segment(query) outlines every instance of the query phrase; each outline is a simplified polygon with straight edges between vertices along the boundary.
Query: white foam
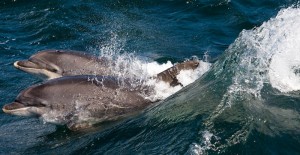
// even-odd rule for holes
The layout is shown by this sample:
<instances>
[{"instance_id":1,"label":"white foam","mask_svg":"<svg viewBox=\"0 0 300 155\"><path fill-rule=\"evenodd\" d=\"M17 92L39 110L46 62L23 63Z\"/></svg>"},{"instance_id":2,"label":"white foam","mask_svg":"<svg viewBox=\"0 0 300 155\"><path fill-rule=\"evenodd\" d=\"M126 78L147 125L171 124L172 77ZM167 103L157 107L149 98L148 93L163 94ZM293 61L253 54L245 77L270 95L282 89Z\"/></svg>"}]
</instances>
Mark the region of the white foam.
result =
<instances>
[{"instance_id":1,"label":"white foam","mask_svg":"<svg viewBox=\"0 0 300 155\"><path fill-rule=\"evenodd\" d=\"M268 69L269 81L272 86L273 87L283 92L287 92L300 90L300 76L298 73L300 67L300 9L298 8L288 8L280 11L276 17L266 22L261 26L253 32L258 34L256 34L256 41L260 43L258 47L259 51L258 56L263 57L265 62L264 63L268 64Z\"/></svg>"},{"instance_id":2,"label":"white foam","mask_svg":"<svg viewBox=\"0 0 300 155\"><path fill-rule=\"evenodd\" d=\"M202 140L201 144L194 143L191 145L189 150L188 153L194 155L200 155L205 154L205 151L211 149L212 146L213 148L213 144L211 142L212 137L215 137L216 139L220 139L219 138L215 136L211 133L208 131L203 131L202 136Z\"/></svg>"},{"instance_id":3,"label":"white foam","mask_svg":"<svg viewBox=\"0 0 300 155\"><path fill-rule=\"evenodd\" d=\"M273 49L273 56L270 63L270 68L269 72L270 82L273 87L283 92L295 91L300 90L300 40L300 8L289 8L279 12L276 18L265 24L269 29L269 33L273 32L270 36L270 39L276 39L278 45L275 45Z\"/></svg>"},{"instance_id":4,"label":"white foam","mask_svg":"<svg viewBox=\"0 0 300 155\"><path fill-rule=\"evenodd\" d=\"M228 58L236 57L238 65L234 66L235 74L233 78L233 85L229 87L227 95L242 92L247 92L260 97L260 92L264 85L264 83L270 83L275 88L282 92L287 92L300 90L300 29L300 9L291 7L280 10L276 18L271 18L269 21L265 22L259 27L249 30L243 30L238 39L229 47L229 52L237 52L235 53L229 53L233 56Z\"/></svg>"},{"instance_id":5,"label":"white foam","mask_svg":"<svg viewBox=\"0 0 300 155\"><path fill-rule=\"evenodd\" d=\"M115 64L113 64L111 66L115 76L128 78L132 80L132 85L140 86L141 85L146 85L154 88L154 92L149 96L145 96L154 101L158 100L162 100L173 94L183 88L180 86L172 87L168 84L164 82L153 79L157 74L175 65L168 61L165 63L160 64L154 61L150 61L145 58L137 57L132 51L131 53L125 52L123 48L126 41L123 39L118 38L118 36L112 33L111 38L107 43L101 46L100 53L101 57L105 57ZM198 68L194 70L190 70L182 71L180 73L177 77L184 87L185 86L193 82L204 74L210 68L211 64L207 62L200 61L200 64Z\"/></svg>"},{"instance_id":6,"label":"white foam","mask_svg":"<svg viewBox=\"0 0 300 155\"><path fill-rule=\"evenodd\" d=\"M287 54L282 54L280 53L273 56L270 66L269 77L270 75L270 82L272 86L278 89L283 92L295 91L300 90L300 75L299 71L300 67L300 61L299 57L300 53L299 54L293 53L292 52Z\"/></svg>"},{"instance_id":7,"label":"white foam","mask_svg":"<svg viewBox=\"0 0 300 155\"><path fill-rule=\"evenodd\" d=\"M178 81L183 85L178 85L174 87L173 87L169 84L162 81L158 81L155 79L151 79L147 81L147 85L154 86L155 93L149 97L152 100L162 100L170 96L178 91L184 87L192 83L199 78L206 72L210 69L211 65L211 64L207 62L200 61L199 65L196 69L192 70L182 70L177 76ZM156 64L154 68L149 68L148 72L152 72L157 71L154 75L153 73L152 76L163 71L172 66L172 64L170 67L169 61L167 64L157 65Z\"/></svg>"},{"instance_id":8,"label":"white foam","mask_svg":"<svg viewBox=\"0 0 300 155\"><path fill-rule=\"evenodd\" d=\"M194 70L185 70L181 71L179 75L177 75L177 78L182 85L185 86L186 86L192 83L199 78L210 69L211 65L210 63L202 61L200 61L199 66L200 67L198 67Z\"/></svg>"},{"instance_id":9,"label":"white foam","mask_svg":"<svg viewBox=\"0 0 300 155\"><path fill-rule=\"evenodd\" d=\"M173 64L169 61L165 63L161 64L160 64L156 62L145 62L137 59L133 62L131 62L132 67L128 71L129 74L134 75L135 78L141 79L145 82L143 84L148 86L153 87L155 92L148 96L146 97L153 101L160 100L162 100L170 96L184 87L192 83L210 69L211 65L211 64L207 62L199 61L200 63L199 67L193 70L185 70L181 71L179 75L177 75L177 77L182 86L179 85L174 87L170 86L171 85L162 81L159 81L152 77L156 77L157 74L173 66L175 64ZM138 83L137 86L141 84L141 83Z\"/></svg>"},{"instance_id":10,"label":"white foam","mask_svg":"<svg viewBox=\"0 0 300 155\"><path fill-rule=\"evenodd\" d=\"M154 76L163 71L173 66L173 64L169 61L165 62L167 63L160 64L157 62L153 62L141 64L143 69L146 70L147 74L151 76Z\"/></svg>"}]
</instances>

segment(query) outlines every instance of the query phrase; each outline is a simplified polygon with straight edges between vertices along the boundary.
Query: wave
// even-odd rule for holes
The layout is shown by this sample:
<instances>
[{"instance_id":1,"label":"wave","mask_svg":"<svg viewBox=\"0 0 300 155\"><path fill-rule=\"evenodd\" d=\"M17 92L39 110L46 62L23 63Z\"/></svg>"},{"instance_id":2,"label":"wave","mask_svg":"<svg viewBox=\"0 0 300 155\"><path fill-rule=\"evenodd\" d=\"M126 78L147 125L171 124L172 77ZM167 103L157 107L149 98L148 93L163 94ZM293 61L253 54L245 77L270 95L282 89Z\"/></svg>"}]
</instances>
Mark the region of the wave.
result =
<instances>
[{"instance_id":1,"label":"wave","mask_svg":"<svg viewBox=\"0 0 300 155\"><path fill-rule=\"evenodd\" d=\"M194 154L202 154L207 150L211 150L218 151L226 149L242 142L246 143L250 133L254 130L271 136L283 134L299 134L299 106L288 100L298 100L299 96L294 93L294 97L288 94L292 92L299 91L300 87L300 57L299 52L300 32L298 29L300 22L300 9L295 6L280 10L277 16L264 23L259 27L249 30L243 30L233 44L227 50L225 56L216 63L211 71L215 76L215 80L219 80L229 84L222 87L226 89L219 102L205 122L205 129L221 137L215 144L219 144L214 148L208 146L213 145L204 138L201 144L192 144L190 148ZM218 120L235 124L239 124L239 127L235 128L236 131L226 136L229 131L222 131L218 125ZM228 115L231 117L223 117Z\"/></svg>"},{"instance_id":2,"label":"wave","mask_svg":"<svg viewBox=\"0 0 300 155\"><path fill-rule=\"evenodd\" d=\"M299 135L300 113L300 106L295 102L299 101L298 86L300 83L299 69L300 55L298 54L300 33L298 32L297 28L300 23L300 9L296 7L291 7L280 10L277 16L264 23L259 27L254 28L250 30L243 30L233 44L226 50L224 55L202 76L191 85L189 85L170 97L162 104L147 113L147 116L158 123L161 128L175 124L192 121L201 122L198 126L198 137L196 141L190 144L190 148L186 153L190 154L221 153L233 148L237 145L247 149L249 142L253 147L256 146L247 140L254 137L250 133L259 133L269 138L279 135Z\"/></svg>"},{"instance_id":3,"label":"wave","mask_svg":"<svg viewBox=\"0 0 300 155\"><path fill-rule=\"evenodd\" d=\"M299 46L300 31L298 29L300 22L299 16L300 12L299 8L288 8L280 11L277 16L264 23L259 27L252 30L243 30L233 46L240 45L239 51L234 54L242 54L237 58L238 68L234 79L237 84L247 88L246 90L254 94L258 95L263 86L263 83L270 83L275 88L282 92L288 92L300 90L300 77L299 75L300 59L298 52Z\"/></svg>"}]
</instances>

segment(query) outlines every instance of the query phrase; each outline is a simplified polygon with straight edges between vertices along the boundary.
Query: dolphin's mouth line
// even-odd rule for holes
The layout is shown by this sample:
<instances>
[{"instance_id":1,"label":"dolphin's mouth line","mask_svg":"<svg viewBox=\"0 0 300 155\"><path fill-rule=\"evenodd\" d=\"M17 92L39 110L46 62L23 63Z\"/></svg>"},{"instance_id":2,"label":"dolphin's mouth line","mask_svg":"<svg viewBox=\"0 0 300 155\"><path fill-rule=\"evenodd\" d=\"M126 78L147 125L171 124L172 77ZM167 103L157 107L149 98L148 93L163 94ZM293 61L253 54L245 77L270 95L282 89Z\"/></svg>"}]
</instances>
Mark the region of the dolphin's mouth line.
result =
<instances>
[{"instance_id":1,"label":"dolphin's mouth line","mask_svg":"<svg viewBox=\"0 0 300 155\"><path fill-rule=\"evenodd\" d=\"M14 64L15 67L21 69L29 69L34 70L32 69L39 70L44 70L55 73L58 71L57 67L54 67L46 63L42 60L35 60L33 61L29 59L29 60L20 61L16 61Z\"/></svg>"},{"instance_id":2,"label":"dolphin's mouth line","mask_svg":"<svg viewBox=\"0 0 300 155\"><path fill-rule=\"evenodd\" d=\"M52 67L48 65L39 65L39 63L35 63L35 62L28 60L24 60L26 61L17 61L14 63L14 67L16 67L16 68L26 72L28 73L40 75L44 80L44 78L48 79L52 79L56 78L61 77L61 74L57 72L59 70L55 68L57 67Z\"/></svg>"},{"instance_id":3,"label":"dolphin's mouth line","mask_svg":"<svg viewBox=\"0 0 300 155\"><path fill-rule=\"evenodd\" d=\"M20 113L29 109L31 107L26 107L22 108L9 110L4 108L5 107L2 108L3 112L8 114L13 113L17 115L19 115L16 113Z\"/></svg>"},{"instance_id":4,"label":"dolphin's mouth line","mask_svg":"<svg viewBox=\"0 0 300 155\"><path fill-rule=\"evenodd\" d=\"M30 69L43 69L47 70L47 68L43 68L38 65L35 63L29 60L24 60L26 61L16 61L14 64L14 65L16 68L20 68L23 69L21 68Z\"/></svg>"},{"instance_id":5,"label":"dolphin's mouth line","mask_svg":"<svg viewBox=\"0 0 300 155\"><path fill-rule=\"evenodd\" d=\"M38 108L46 107L43 105L36 105L28 106L22 103L17 100L14 101L14 102L4 105L2 109L4 113L16 115L23 116L33 116L38 115L37 112L41 113L41 110Z\"/></svg>"},{"instance_id":6,"label":"dolphin's mouth line","mask_svg":"<svg viewBox=\"0 0 300 155\"><path fill-rule=\"evenodd\" d=\"M10 109L5 106L1 109L5 112L8 112L17 111L21 109L26 109L30 107L25 107L14 109Z\"/></svg>"},{"instance_id":7,"label":"dolphin's mouth line","mask_svg":"<svg viewBox=\"0 0 300 155\"><path fill-rule=\"evenodd\" d=\"M4 105L2 109L5 113L10 113L16 111L18 111L25 108L25 109L29 108L20 102L16 100L16 101L13 102L8 104Z\"/></svg>"},{"instance_id":8,"label":"dolphin's mouth line","mask_svg":"<svg viewBox=\"0 0 300 155\"><path fill-rule=\"evenodd\" d=\"M32 108L30 107L25 106L20 103L16 102L14 102L9 104L4 105L2 109L4 113L16 115L23 116L32 116L32 113L28 110Z\"/></svg>"}]
</instances>

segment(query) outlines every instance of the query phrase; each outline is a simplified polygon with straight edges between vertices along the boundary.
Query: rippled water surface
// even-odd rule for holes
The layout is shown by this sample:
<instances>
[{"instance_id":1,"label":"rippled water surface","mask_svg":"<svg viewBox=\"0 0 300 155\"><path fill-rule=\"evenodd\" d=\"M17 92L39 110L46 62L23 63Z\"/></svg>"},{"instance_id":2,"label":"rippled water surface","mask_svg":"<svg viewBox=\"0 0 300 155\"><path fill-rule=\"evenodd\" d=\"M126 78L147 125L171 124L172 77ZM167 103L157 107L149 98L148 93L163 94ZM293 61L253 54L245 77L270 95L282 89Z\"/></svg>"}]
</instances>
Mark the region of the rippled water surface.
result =
<instances>
[{"instance_id":1,"label":"rippled water surface","mask_svg":"<svg viewBox=\"0 0 300 155\"><path fill-rule=\"evenodd\" d=\"M284 0L226 0L146 0L120 1L70 0L51 1L37 0L1 0L0 5L0 107L14 100L20 91L34 84L41 83L40 79L13 68L14 61L26 59L40 50L49 49L68 49L77 50L96 55L107 54L121 55L125 53L134 54L135 58L163 63L169 61L180 62L195 55L202 60L205 52L209 54L212 68L200 78L177 93L149 108L141 114L124 122L102 129L85 132L76 132L68 130L65 126L57 126L35 118L12 116L0 111L0 154L300 154L300 62L300 10L297 5L298 1Z\"/></svg>"}]
</instances>

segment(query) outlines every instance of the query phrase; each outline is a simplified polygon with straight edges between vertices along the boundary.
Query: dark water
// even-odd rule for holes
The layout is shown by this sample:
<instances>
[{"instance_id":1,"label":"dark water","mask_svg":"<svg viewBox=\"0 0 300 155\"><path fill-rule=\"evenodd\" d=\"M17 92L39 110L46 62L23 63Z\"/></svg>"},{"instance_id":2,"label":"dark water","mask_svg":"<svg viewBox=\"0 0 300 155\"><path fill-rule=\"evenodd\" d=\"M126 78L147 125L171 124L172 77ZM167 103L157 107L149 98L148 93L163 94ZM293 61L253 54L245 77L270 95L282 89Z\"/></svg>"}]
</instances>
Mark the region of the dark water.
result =
<instances>
[{"instance_id":1,"label":"dark water","mask_svg":"<svg viewBox=\"0 0 300 155\"><path fill-rule=\"evenodd\" d=\"M300 98L299 91L283 91L272 84L269 73L274 65L269 61L282 49L289 49L297 61L300 54L291 50L297 48L299 35L297 29L298 17L285 17L300 12L295 6L297 1L286 0L266 1L243 0L237 1L214 0L162 1L99 1L87 0L83 1L75 0L48 1L40 0L1 0L0 5L0 102L1 106L14 100L19 92L30 85L41 82L38 78L17 70L13 66L14 61L26 59L39 50L48 49L66 49L81 50L93 54L98 54L104 51L116 51L120 53L134 53L138 56L144 57L160 62L170 60L174 62L181 61L194 55L202 58L204 52L208 52L215 62L211 70L200 79L191 85L146 111L142 114L125 122L101 131L84 132L71 132L64 127L45 123L35 118L26 118L7 115L0 111L0 154L7 154L300 154ZM275 18L278 12L285 10L284 17ZM270 20L270 24L263 27L262 23ZM285 38L295 38L285 43ZM300 62L294 66L300 68ZM300 78L295 70L294 74ZM295 79L295 86L299 83ZM271 18L275 20L273 24Z\"/></svg>"}]
</instances>

